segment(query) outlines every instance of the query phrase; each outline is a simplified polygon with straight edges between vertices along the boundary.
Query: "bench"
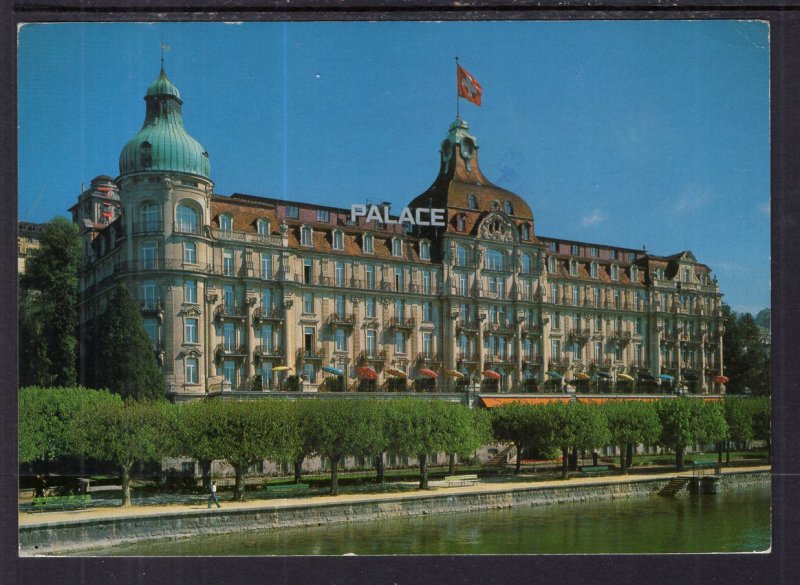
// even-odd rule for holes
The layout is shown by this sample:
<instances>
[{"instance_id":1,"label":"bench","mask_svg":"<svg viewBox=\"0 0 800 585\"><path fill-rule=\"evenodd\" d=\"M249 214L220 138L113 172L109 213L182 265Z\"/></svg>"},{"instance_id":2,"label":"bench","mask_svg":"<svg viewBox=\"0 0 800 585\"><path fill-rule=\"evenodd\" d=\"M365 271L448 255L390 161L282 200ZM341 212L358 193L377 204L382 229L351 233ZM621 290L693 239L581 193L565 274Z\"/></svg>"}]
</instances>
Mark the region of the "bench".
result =
<instances>
[{"instance_id":1,"label":"bench","mask_svg":"<svg viewBox=\"0 0 800 585\"><path fill-rule=\"evenodd\" d=\"M447 476L443 479L449 486L460 485L469 485L477 483L479 480L477 474L467 474L463 475L459 475Z\"/></svg>"},{"instance_id":2,"label":"bench","mask_svg":"<svg viewBox=\"0 0 800 585\"><path fill-rule=\"evenodd\" d=\"M304 493L308 492L309 488L309 484L304 484L300 483L298 484L281 484L267 487L268 494L273 493L289 494Z\"/></svg>"},{"instance_id":3,"label":"bench","mask_svg":"<svg viewBox=\"0 0 800 585\"><path fill-rule=\"evenodd\" d=\"M38 511L76 509L84 509L90 504L92 499L90 495L86 494L80 495L58 496L37 497L33 499L31 512Z\"/></svg>"},{"instance_id":4,"label":"bench","mask_svg":"<svg viewBox=\"0 0 800 585\"><path fill-rule=\"evenodd\" d=\"M581 466L580 471L583 476L596 475L602 474L610 472L610 468L606 465L600 466Z\"/></svg>"}]
</instances>

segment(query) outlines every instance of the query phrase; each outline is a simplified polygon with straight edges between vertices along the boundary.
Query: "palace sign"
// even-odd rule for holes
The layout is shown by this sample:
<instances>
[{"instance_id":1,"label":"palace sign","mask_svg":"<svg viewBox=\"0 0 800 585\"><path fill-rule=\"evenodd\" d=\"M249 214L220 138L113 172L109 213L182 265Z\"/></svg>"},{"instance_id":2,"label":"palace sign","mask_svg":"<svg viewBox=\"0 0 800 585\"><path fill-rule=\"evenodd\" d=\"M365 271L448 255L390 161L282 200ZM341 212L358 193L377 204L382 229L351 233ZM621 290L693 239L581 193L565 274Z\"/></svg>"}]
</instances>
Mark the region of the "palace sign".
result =
<instances>
[{"instance_id":1,"label":"palace sign","mask_svg":"<svg viewBox=\"0 0 800 585\"><path fill-rule=\"evenodd\" d=\"M353 204L351 207L351 214L350 219L355 222L358 217L365 217L367 221L373 221L386 224L398 224L409 223L413 225L430 226L445 226L445 210L436 208L404 208L397 219L390 218L388 206Z\"/></svg>"}]
</instances>

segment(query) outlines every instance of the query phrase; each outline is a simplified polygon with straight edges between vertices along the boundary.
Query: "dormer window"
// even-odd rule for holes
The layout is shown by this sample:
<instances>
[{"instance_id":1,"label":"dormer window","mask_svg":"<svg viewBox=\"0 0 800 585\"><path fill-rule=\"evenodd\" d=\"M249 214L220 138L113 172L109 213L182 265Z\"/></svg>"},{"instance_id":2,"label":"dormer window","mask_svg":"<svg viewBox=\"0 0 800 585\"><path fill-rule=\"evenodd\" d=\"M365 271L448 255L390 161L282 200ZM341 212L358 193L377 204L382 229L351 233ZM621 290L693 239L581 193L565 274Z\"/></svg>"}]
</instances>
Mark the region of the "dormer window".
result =
<instances>
[{"instance_id":1,"label":"dormer window","mask_svg":"<svg viewBox=\"0 0 800 585\"><path fill-rule=\"evenodd\" d=\"M257 231L259 235L269 235L271 230L270 221L263 219L259 219L257 223Z\"/></svg>"},{"instance_id":2,"label":"dormer window","mask_svg":"<svg viewBox=\"0 0 800 585\"><path fill-rule=\"evenodd\" d=\"M618 280L618 267L616 264L612 264L610 268L610 278L615 281Z\"/></svg>"},{"instance_id":3,"label":"dormer window","mask_svg":"<svg viewBox=\"0 0 800 585\"><path fill-rule=\"evenodd\" d=\"M686 283L690 283L691 281L691 274L689 269L684 269L683 272L683 282Z\"/></svg>"},{"instance_id":4,"label":"dormer window","mask_svg":"<svg viewBox=\"0 0 800 585\"><path fill-rule=\"evenodd\" d=\"M630 271L630 277L631 281L635 282L638 281L638 270L636 266L631 266Z\"/></svg>"},{"instance_id":5,"label":"dormer window","mask_svg":"<svg viewBox=\"0 0 800 585\"><path fill-rule=\"evenodd\" d=\"M578 268L577 263L575 260L571 260L569 264L569 272L571 276L577 276L578 274Z\"/></svg>"},{"instance_id":6,"label":"dormer window","mask_svg":"<svg viewBox=\"0 0 800 585\"><path fill-rule=\"evenodd\" d=\"M509 215L513 215L513 209L512 205L509 201L505 201L503 205L503 209L506 214Z\"/></svg>"},{"instance_id":7,"label":"dormer window","mask_svg":"<svg viewBox=\"0 0 800 585\"><path fill-rule=\"evenodd\" d=\"M468 208L471 209L478 209L477 197L472 193L471 192L468 196Z\"/></svg>"},{"instance_id":8,"label":"dormer window","mask_svg":"<svg viewBox=\"0 0 800 585\"><path fill-rule=\"evenodd\" d=\"M402 239L396 237L392 239L392 255L396 257L402 257L403 253L403 243Z\"/></svg>"},{"instance_id":9,"label":"dormer window","mask_svg":"<svg viewBox=\"0 0 800 585\"><path fill-rule=\"evenodd\" d=\"M233 223L232 218L229 214L220 214L220 229L227 232L232 231L232 227Z\"/></svg>"},{"instance_id":10,"label":"dormer window","mask_svg":"<svg viewBox=\"0 0 800 585\"><path fill-rule=\"evenodd\" d=\"M456 221L456 227L457 231L463 232L466 231L466 220L465 215L461 214L457 216Z\"/></svg>"},{"instance_id":11,"label":"dormer window","mask_svg":"<svg viewBox=\"0 0 800 585\"><path fill-rule=\"evenodd\" d=\"M337 230L333 232L332 242L334 250L344 250L344 242L343 233Z\"/></svg>"},{"instance_id":12,"label":"dormer window","mask_svg":"<svg viewBox=\"0 0 800 585\"><path fill-rule=\"evenodd\" d=\"M550 242L549 245L549 249L550 251L555 253L558 251L558 247L557 242Z\"/></svg>"},{"instance_id":13,"label":"dormer window","mask_svg":"<svg viewBox=\"0 0 800 585\"><path fill-rule=\"evenodd\" d=\"M618 254L617 250L610 250L609 253L611 259L616 259L618 258Z\"/></svg>"},{"instance_id":14,"label":"dormer window","mask_svg":"<svg viewBox=\"0 0 800 585\"><path fill-rule=\"evenodd\" d=\"M302 226L300 231L301 237L301 245L306 246L313 246L312 233L312 229L307 226Z\"/></svg>"},{"instance_id":15,"label":"dormer window","mask_svg":"<svg viewBox=\"0 0 800 585\"><path fill-rule=\"evenodd\" d=\"M571 254L574 255L578 255L579 253L579 246L576 244L572 244L571 247Z\"/></svg>"},{"instance_id":16,"label":"dormer window","mask_svg":"<svg viewBox=\"0 0 800 585\"><path fill-rule=\"evenodd\" d=\"M597 262L592 262L590 265L590 275L593 279L598 277L598 266Z\"/></svg>"},{"instance_id":17,"label":"dormer window","mask_svg":"<svg viewBox=\"0 0 800 585\"><path fill-rule=\"evenodd\" d=\"M322 210L320 209L316 211L316 218L317 222L326 223L330 222L329 211L327 210Z\"/></svg>"},{"instance_id":18,"label":"dormer window","mask_svg":"<svg viewBox=\"0 0 800 585\"><path fill-rule=\"evenodd\" d=\"M528 224L522 224L520 228L520 238L523 240L529 240L530 238L530 232Z\"/></svg>"},{"instance_id":19,"label":"dormer window","mask_svg":"<svg viewBox=\"0 0 800 585\"><path fill-rule=\"evenodd\" d=\"M425 260L430 260L430 243L424 240L420 242L420 259Z\"/></svg>"},{"instance_id":20,"label":"dormer window","mask_svg":"<svg viewBox=\"0 0 800 585\"><path fill-rule=\"evenodd\" d=\"M370 234L365 234L363 237L363 253L374 253L374 237Z\"/></svg>"}]
</instances>

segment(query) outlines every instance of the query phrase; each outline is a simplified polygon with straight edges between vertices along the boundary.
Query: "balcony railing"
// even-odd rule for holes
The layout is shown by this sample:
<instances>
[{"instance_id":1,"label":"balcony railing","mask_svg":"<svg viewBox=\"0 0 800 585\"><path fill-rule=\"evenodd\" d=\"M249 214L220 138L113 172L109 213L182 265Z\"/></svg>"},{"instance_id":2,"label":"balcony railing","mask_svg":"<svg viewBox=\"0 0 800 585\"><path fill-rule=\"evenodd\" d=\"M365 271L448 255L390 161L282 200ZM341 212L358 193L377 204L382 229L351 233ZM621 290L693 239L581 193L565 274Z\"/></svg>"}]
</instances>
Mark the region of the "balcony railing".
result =
<instances>
[{"instance_id":1,"label":"balcony railing","mask_svg":"<svg viewBox=\"0 0 800 585\"><path fill-rule=\"evenodd\" d=\"M282 238L278 235L271 235L231 230L212 229L211 232L213 237L218 240L269 245L278 246L282 246Z\"/></svg>"},{"instance_id":2,"label":"balcony railing","mask_svg":"<svg viewBox=\"0 0 800 585\"><path fill-rule=\"evenodd\" d=\"M457 330L461 331L476 332L479 330L479 324L477 321L473 321L469 320L459 319L456 326Z\"/></svg>"},{"instance_id":3,"label":"balcony railing","mask_svg":"<svg viewBox=\"0 0 800 585\"><path fill-rule=\"evenodd\" d=\"M387 354L385 350L378 351L374 351L363 350L359 355L359 362L385 362L387 358Z\"/></svg>"},{"instance_id":4,"label":"balcony railing","mask_svg":"<svg viewBox=\"0 0 800 585\"><path fill-rule=\"evenodd\" d=\"M392 317L389 322L389 327L396 329L405 329L409 330L413 329L416 325L416 319L412 317L413 318L404 318Z\"/></svg>"},{"instance_id":5,"label":"balcony railing","mask_svg":"<svg viewBox=\"0 0 800 585\"><path fill-rule=\"evenodd\" d=\"M302 348L297 350L297 356L299 360L305 361L322 360L326 358L327 356L326 352L320 347L311 350Z\"/></svg>"},{"instance_id":6,"label":"balcony railing","mask_svg":"<svg viewBox=\"0 0 800 585\"><path fill-rule=\"evenodd\" d=\"M179 234L203 235L208 227L203 225L189 222L174 222L173 225L173 232Z\"/></svg>"},{"instance_id":7,"label":"balcony railing","mask_svg":"<svg viewBox=\"0 0 800 585\"><path fill-rule=\"evenodd\" d=\"M423 352L418 354L417 359L419 362L434 363L439 363L443 361L441 354L432 352L427 353Z\"/></svg>"},{"instance_id":8,"label":"balcony railing","mask_svg":"<svg viewBox=\"0 0 800 585\"><path fill-rule=\"evenodd\" d=\"M269 309L265 310L260 306L254 310L253 316L254 320L259 321L264 321L283 322L285 318L283 311L276 309Z\"/></svg>"},{"instance_id":9,"label":"balcony railing","mask_svg":"<svg viewBox=\"0 0 800 585\"><path fill-rule=\"evenodd\" d=\"M119 262L114 265L114 273L119 274L150 271L155 270L174 270L189 271L203 273L209 273L211 270L208 264L187 263L182 259L163 259L157 258L152 260L142 261L129 261Z\"/></svg>"},{"instance_id":10,"label":"balcony railing","mask_svg":"<svg viewBox=\"0 0 800 585\"><path fill-rule=\"evenodd\" d=\"M542 365L542 355L523 355L523 367L530 365Z\"/></svg>"},{"instance_id":11,"label":"balcony railing","mask_svg":"<svg viewBox=\"0 0 800 585\"><path fill-rule=\"evenodd\" d=\"M223 303L215 308L214 315L216 319L244 319L246 316L248 306L239 304L231 305L227 305Z\"/></svg>"},{"instance_id":12,"label":"balcony railing","mask_svg":"<svg viewBox=\"0 0 800 585\"><path fill-rule=\"evenodd\" d=\"M329 326L336 327L345 327L352 328L355 324L356 320L356 316L354 314L346 315L341 315L334 313L328 318L327 323Z\"/></svg>"},{"instance_id":13,"label":"balcony railing","mask_svg":"<svg viewBox=\"0 0 800 585\"><path fill-rule=\"evenodd\" d=\"M511 334L515 334L515 324L508 322L502 322L500 323L488 323L485 328L485 332L495 332Z\"/></svg>"},{"instance_id":14,"label":"balcony railing","mask_svg":"<svg viewBox=\"0 0 800 585\"><path fill-rule=\"evenodd\" d=\"M602 358L598 359L591 360L590 365L597 367L609 367L613 364L613 360L610 358Z\"/></svg>"},{"instance_id":15,"label":"balcony railing","mask_svg":"<svg viewBox=\"0 0 800 585\"><path fill-rule=\"evenodd\" d=\"M218 358L225 357L243 357L247 355L247 350L246 346L239 346L232 344L221 343L216 346L215 352Z\"/></svg>"},{"instance_id":16,"label":"balcony railing","mask_svg":"<svg viewBox=\"0 0 800 585\"><path fill-rule=\"evenodd\" d=\"M484 363L489 364L512 364L517 362L514 356L506 354L498 355L500 354L485 354L484 359Z\"/></svg>"},{"instance_id":17,"label":"balcony railing","mask_svg":"<svg viewBox=\"0 0 800 585\"><path fill-rule=\"evenodd\" d=\"M159 220L149 220L137 222L133 222L133 234L156 233L163 233L163 224L162 220L158 219Z\"/></svg>"},{"instance_id":18,"label":"balcony railing","mask_svg":"<svg viewBox=\"0 0 800 585\"><path fill-rule=\"evenodd\" d=\"M138 299L137 301L139 308L140 312L163 312L163 304L161 298L154 299Z\"/></svg>"},{"instance_id":19,"label":"balcony railing","mask_svg":"<svg viewBox=\"0 0 800 585\"><path fill-rule=\"evenodd\" d=\"M479 354L475 352L459 352L457 357L458 361L462 362L471 363L477 363L479 360Z\"/></svg>"},{"instance_id":20,"label":"balcony railing","mask_svg":"<svg viewBox=\"0 0 800 585\"><path fill-rule=\"evenodd\" d=\"M254 354L257 356L266 357L283 357L284 351L282 347L275 345L265 345L257 345L254 350Z\"/></svg>"},{"instance_id":21,"label":"balcony railing","mask_svg":"<svg viewBox=\"0 0 800 585\"><path fill-rule=\"evenodd\" d=\"M580 339L587 340L591 335L591 331L587 328L574 328L569 330L569 337L576 339Z\"/></svg>"},{"instance_id":22,"label":"balcony railing","mask_svg":"<svg viewBox=\"0 0 800 585\"><path fill-rule=\"evenodd\" d=\"M554 357L549 360L549 364L551 367L570 366L571 360L567 355L563 355L558 357Z\"/></svg>"}]
</instances>

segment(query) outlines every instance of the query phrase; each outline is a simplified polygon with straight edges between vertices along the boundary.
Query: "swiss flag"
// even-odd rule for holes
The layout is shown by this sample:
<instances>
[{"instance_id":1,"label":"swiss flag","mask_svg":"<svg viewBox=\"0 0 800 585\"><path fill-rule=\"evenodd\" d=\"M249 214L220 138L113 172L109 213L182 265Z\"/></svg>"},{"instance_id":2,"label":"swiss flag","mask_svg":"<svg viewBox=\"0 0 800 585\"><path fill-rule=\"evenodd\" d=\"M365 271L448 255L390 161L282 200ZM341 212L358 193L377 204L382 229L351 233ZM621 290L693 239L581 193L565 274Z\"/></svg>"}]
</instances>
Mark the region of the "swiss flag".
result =
<instances>
[{"instance_id":1,"label":"swiss flag","mask_svg":"<svg viewBox=\"0 0 800 585\"><path fill-rule=\"evenodd\" d=\"M476 79L459 65L457 65L457 82L458 96L462 97L480 107L481 105L482 88Z\"/></svg>"}]
</instances>

